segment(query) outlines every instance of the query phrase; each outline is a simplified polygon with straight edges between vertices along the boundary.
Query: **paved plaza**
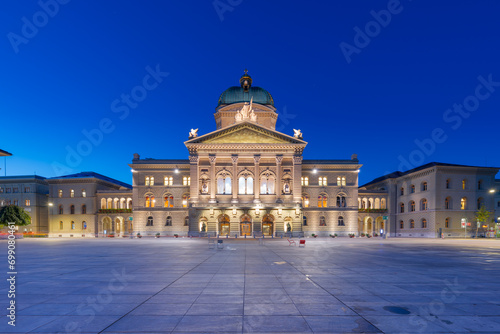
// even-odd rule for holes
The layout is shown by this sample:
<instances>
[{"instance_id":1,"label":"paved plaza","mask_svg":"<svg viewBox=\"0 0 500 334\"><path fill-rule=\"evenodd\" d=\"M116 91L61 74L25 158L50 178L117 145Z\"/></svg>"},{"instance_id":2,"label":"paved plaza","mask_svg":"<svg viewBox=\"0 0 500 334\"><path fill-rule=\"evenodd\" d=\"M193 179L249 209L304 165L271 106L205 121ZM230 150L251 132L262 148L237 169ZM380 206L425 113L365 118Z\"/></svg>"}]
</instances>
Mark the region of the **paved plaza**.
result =
<instances>
[{"instance_id":1,"label":"paved plaza","mask_svg":"<svg viewBox=\"0 0 500 334\"><path fill-rule=\"evenodd\" d=\"M323 238L308 239L304 248L289 246L286 239L266 239L263 245L253 239L224 239L224 249L209 249L207 239L168 238L143 239L53 239L17 241L16 327L8 326L6 316L0 324L0 332L67 333L309 333L500 333L500 240L372 239ZM4 314L8 304L6 280L2 280L1 304ZM1 244L5 257L1 269L7 277L7 242L2 239Z\"/></svg>"}]
</instances>

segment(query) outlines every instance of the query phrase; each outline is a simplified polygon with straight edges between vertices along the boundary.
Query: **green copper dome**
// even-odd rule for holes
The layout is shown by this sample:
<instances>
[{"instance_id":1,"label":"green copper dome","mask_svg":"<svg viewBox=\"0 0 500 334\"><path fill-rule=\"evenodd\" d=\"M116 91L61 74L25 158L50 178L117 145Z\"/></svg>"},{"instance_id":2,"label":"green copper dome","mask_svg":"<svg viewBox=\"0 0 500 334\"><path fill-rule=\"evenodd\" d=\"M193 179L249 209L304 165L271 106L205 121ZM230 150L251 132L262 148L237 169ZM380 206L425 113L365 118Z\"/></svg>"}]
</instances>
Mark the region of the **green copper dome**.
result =
<instances>
[{"instance_id":1,"label":"green copper dome","mask_svg":"<svg viewBox=\"0 0 500 334\"><path fill-rule=\"evenodd\" d=\"M245 73L240 79L240 87L236 86L233 86L224 91L220 96L218 102L218 106L246 102L250 102L253 97L253 103L256 103L264 105L269 105L274 106L274 102L272 97L270 93L264 89L259 87L251 87L252 80L245 69Z\"/></svg>"}]
</instances>

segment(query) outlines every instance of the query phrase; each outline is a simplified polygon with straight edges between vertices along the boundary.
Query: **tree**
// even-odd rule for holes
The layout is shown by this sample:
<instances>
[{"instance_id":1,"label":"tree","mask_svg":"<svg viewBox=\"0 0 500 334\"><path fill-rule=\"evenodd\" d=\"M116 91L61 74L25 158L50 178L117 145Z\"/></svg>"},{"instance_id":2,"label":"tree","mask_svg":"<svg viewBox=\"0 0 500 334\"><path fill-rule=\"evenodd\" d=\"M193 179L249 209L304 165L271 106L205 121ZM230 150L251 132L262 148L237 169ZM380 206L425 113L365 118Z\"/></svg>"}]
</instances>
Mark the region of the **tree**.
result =
<instances>
[{"instance_id":1,"label":"tree","mask_svg":"<svg viewBox=\"0 0 500 334\"><path fill-rule=\"evenodd\" d=\"M23 226L31 224L31 218L29 214L22 208L18 206L14 205L8 205L10 206L5 206L0 209L0 224L6 225L11 222L18 226Z\"/></svg>"},{"instance_id":2,"label":"tree","mask_svg":"<svg viewBox=\"0 0 500 334\"><path fill-rule=\"evenodd\" d=\"M493 212L487 211L485 206L486 205L482 204L479 210L475 212L475 216L476 222L484 223L488 223L488 221ZM481 224L477 224L476 235L476 239L478 234L479 226Z\"/></svg>"}]
</instances>

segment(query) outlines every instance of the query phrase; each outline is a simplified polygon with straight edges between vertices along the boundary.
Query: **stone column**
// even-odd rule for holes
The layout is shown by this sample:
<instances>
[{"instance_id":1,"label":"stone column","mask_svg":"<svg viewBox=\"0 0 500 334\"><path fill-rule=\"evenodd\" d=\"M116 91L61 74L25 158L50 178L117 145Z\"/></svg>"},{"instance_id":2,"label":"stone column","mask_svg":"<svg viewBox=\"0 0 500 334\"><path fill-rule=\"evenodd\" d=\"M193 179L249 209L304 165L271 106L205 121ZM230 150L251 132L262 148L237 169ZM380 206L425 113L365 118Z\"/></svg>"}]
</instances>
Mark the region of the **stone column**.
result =
<instances>
[{"instance_id":1,"label":"stone column","mask_svg":"<svg viewBox=\"0 0 500 334\"><path fill-rule=\"evenodd\" d=\"M232 155L231 157L233 165L233 169L232 188L232 198L231 203L238 203L238 186L237 167L238 155Z\"/></svg>"},{"instance_id":2,"label":"stone column","mask_svg":"<svg viewBox=\"0 0 500 334\"><path fill-rule=\"evenodd\" d=\"M302 156L300 155L296 155L294 156L293 157L293 190L293 199L294 203L300 203L301 201L301 197L302 191L301 187L302 167Z\"/></svg>"},{"instance_id":3,"label":"stone column","mask_svg":"<svg viewBox=\"0 0 500 334\"><path fill-rule=\"evenodd\" d=\"M277 197L276 195L277 200L276 201L277 203L281 203L282 202L281 197L282 192L281 179L281 165L283 157L282 155L277 155L276 157L276 161L277 169L275 187L276 193Z\"/></svg>"},{"instance_id":4,"label":"stone column","mask_svg":"<svg viewBox=\"0 0 500 334\"><path fill-rule=\"evenodd\" d=\"M216 199L215 197L217 185L216 175L215 171L216 157L215 155L209 155L209 160L211 165L210 174L210 196L209 203L216 203Z\"/></svg>"},{"instance_id":5,"label":"stone column","mask_svg":"<svg viewBox=\"0 0 500 334\"><path fill-rule=\"evenodd\" d=\"M255 172L254 185L254 203L260 203L260 184L259 167L260 155L254 155Z\"/></svg>"},{"instance_id":6,"label":"stone column","mask_svg":"<svg viewBox=\"0 0 500 334\"><path fill-rule=\"evenodd\" d=\"M191 179L190 188L190 202L192 203L196 203L198 202L199 190L199 159L197 155L190 155L189 159L190 163L190 181Z\"/></svg>"}]
</instances>

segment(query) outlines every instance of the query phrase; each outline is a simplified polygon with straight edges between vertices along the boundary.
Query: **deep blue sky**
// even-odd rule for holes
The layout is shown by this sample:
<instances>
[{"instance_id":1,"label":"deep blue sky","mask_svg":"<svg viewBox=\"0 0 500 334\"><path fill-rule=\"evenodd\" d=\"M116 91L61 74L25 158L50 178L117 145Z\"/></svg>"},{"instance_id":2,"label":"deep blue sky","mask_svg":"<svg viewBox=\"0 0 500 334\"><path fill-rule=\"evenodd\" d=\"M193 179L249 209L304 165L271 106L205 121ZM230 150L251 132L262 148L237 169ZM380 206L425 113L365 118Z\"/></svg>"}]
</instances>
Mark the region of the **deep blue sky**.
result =
<instances>
[{"instance_id":1,"label":"deep blue sky","mask_svg":"<svg viewBox=\"0 0 500 334\"><path fill-rule=\"evenodd\" d=\"M236 5L219 16L212 1L72 1L58 7L58 12L45 22L37 1L6 1L0 14L1 52L0 108L2 117L0 148L13 153L7 160L7 175L36 174L51 177L61 173L93 171L131 183L129 163L136 152L144 158L188 158L184 143L191 127L203 134L215 130L213 114L219 96L228 86L238 85L239 78L247 67L255 85L266 89L273 95L279 115L277 127L285 133L293 135L293 128L300 128L309 144L304 153L305 159L347 159L355 152L364 166L360 174L360 185L385 173L412 167L400 163L401 156L418 164L432 161L476 165L500 166L499 137L500 86L480 89L480 94L491 93L465 118L455 113L443 117L454 104L473 103L479 76L500 83L500 1L458 1L402 0L386 26L372 32L373 38L347 61L339 45L343 42L355 46L355 27L376 29L371 11L385 10L392 1L230 1ZM170 74L122 120L112 110L111 103L141 84L149 66ZM86 139L81 131L97 128L103 119L110 119L115 130L104 135L101 142L91 147L91 152L68 169L67 147L74 149ZM414 140L428 139L438 127L447 141L435 144L435 148L420 154ZM26 39L20 42L26 20L33 23L34 16L40 26L35 34L25 26ZM2 160L0 175L5 175Z\"/></svg>"}]
</instances>

